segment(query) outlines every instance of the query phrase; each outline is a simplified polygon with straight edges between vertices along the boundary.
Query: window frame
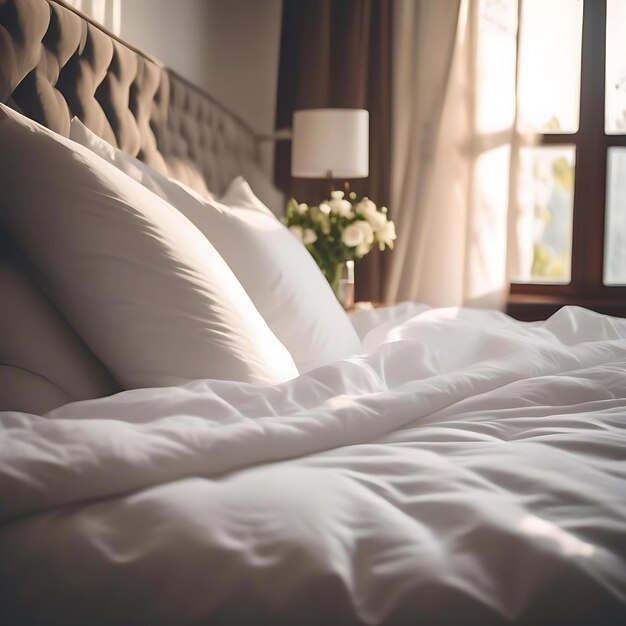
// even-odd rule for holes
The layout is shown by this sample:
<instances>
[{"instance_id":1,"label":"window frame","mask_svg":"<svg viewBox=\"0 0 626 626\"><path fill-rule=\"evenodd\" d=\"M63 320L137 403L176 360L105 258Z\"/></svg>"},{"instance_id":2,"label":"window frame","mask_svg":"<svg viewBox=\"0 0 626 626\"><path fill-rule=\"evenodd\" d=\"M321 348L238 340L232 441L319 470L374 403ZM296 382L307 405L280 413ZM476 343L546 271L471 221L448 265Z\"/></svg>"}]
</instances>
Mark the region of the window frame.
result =
<instances>
[{"instance_id":1,"label":"window frame","mask_svg":"<svg viewBox=\"0 0 626 626\"><path fill-rule=\"evenodd\" d=\"M543 319L565 304L576 304L614 315L626 316L626 286L603 284L608 149L612 147L626 147L626 135L610 134L605 133L606 28L607 0L585 0L583 6L580 93L580 114L578 131L574 133L548 133L539 135L537 145L550 146L573 145L576 151L574 184L571 279L568 284L517 282L511 284L507 312L520 319Z\"/></svg>"}]
</instances>

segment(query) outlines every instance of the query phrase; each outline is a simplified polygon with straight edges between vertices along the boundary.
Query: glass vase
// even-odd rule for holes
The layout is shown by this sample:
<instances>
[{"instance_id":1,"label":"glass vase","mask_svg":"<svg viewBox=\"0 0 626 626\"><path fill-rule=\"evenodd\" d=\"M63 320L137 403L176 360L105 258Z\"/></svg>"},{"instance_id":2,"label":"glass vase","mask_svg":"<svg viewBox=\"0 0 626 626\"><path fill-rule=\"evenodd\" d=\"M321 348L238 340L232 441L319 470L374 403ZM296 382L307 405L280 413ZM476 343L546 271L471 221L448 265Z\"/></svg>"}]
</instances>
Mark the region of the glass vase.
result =
<instances>
[{"instance_id":1,"label":"glass vase","mask_svg":"<svg viewBox=\"0 0 626 626\"><path fill-rule=\"evenodd\" d=\"M354 296L355 284L354 263L353 259L345 262L339 263L334 267L333 275L329 279L330 284L339 302L346 311L351 310L354 306Z\"/></svg>"}]
</instances>

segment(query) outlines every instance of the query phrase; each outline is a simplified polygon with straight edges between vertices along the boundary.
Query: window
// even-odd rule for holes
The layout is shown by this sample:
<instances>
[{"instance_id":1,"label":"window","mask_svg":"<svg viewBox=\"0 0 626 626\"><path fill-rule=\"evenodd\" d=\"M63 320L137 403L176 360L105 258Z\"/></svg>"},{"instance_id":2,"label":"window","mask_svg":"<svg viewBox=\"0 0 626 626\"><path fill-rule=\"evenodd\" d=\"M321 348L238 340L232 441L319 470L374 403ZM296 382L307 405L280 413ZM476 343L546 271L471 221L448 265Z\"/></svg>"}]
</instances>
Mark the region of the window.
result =
<instances>
[{"instance_id":1,"label":"window","mask_svg":"<svg viewBox=\"0 0 626 626\"><path fill-rule=\"evenodd\" d=\"M518 84L518 132L538 135L535 145L521 148L519 158L519 202L532 218L532 248L524 275L511 288L509 312L521 318L533 319L545 316L563 304L579 304L614 314L626 314L626 2L622 0L523 0L520 14Z\"/></svg>"}]
</instances>

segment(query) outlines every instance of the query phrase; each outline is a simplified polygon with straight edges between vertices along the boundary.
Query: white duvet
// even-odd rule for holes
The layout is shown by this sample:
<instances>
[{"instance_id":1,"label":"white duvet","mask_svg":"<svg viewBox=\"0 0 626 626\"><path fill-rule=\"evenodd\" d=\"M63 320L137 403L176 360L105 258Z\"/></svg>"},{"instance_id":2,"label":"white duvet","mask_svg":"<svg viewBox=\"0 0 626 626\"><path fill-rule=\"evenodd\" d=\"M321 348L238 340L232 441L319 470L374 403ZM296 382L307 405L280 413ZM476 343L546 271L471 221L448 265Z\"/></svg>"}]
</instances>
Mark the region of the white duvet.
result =
<instances>
[{"instance_id":1,"label":"white duvet","mask_svg":"<svg viewBox=\"0 0 626 626\"><path fill-rule=\"evenodd\" d=\"M453 625L494 624L626 624L626 322L575 309L564 309L544 324L518 324L502 314L463 310L434 310L409 304L358 314L353 322L364 339L365 353L275 387L202 380L182 387L125 392L107 399L71 404L43 417L14 413L0 414L0 622L3 626L59 624L70 625L367 624Z\"/></svg>"}]
</instances>

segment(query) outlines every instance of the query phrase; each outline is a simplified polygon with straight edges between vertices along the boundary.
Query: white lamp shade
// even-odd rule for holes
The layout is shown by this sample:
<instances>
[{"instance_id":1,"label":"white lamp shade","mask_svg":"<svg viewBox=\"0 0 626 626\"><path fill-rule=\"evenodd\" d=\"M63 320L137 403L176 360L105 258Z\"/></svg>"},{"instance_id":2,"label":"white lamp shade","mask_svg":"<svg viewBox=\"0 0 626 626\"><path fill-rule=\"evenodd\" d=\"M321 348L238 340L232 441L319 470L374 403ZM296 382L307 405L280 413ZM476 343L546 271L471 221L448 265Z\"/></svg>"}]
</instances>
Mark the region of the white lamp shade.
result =
<instances>
[{"instance_id":1,"label":"white lamp shade","mask_svg":"<svg viewBox=\"0 0 626 626\"><path fill-rule=\"evenodd\" d=\"M366 178L369 173L369 112L362 109L315 109L294 112L293 127L291 172L293 177L310 178L323 178L329 175L334 178Z\"/></svg>"}]
</instances>

